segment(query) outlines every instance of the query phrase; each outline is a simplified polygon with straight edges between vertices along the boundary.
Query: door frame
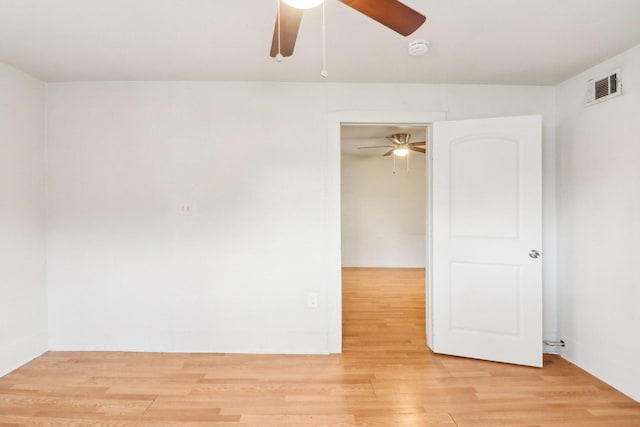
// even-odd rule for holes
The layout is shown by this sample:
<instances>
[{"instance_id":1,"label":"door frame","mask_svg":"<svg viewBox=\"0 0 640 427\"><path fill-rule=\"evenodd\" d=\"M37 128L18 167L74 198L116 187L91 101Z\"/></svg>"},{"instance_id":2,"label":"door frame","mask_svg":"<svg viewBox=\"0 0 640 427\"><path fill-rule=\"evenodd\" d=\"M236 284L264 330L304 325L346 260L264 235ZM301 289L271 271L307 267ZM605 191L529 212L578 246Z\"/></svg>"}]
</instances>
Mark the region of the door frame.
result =
<instances>
[{"instance_id":1,"label":"door frame","mask_svg":"<svg viewBox=\"0 0 640 427\"><path fill-rule=\"evenodd\" d=\"M372 111L345 111L328 113L327 156L327 187L326 206L328 218L326 225L326 240L327 256L326 260L327 306L327 345L328 353L342 353L342 309L341 212L341 125L346 124L394 124L427 126L434 122L446 120L446 112L394 112ZM430 283L431 247L431 179L431 153L428 149L426 158L427 164L426 202L427 226L426 257L427 277L425 282ZM427 322L427 344L431 347L430 341L432 336L430 328L431 322ZM427 141L431 141L431 129L428 127ZM431 289L427 285L427 292Z\"/></svg>"}]
</instances>

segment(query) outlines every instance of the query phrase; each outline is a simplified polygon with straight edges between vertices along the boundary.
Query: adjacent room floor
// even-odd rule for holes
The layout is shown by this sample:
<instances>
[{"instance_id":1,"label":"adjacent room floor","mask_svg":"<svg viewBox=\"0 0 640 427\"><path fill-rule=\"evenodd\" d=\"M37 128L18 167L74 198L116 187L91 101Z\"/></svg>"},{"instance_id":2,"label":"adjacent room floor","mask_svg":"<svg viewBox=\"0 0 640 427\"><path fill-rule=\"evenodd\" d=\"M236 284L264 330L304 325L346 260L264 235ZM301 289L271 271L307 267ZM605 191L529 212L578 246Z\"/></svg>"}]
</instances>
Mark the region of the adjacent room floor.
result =
<instances>
[{"instance_id":1,"label":"adjacent room floor","mask_svg":"<svg viewBox=\"0 0 640 427\"><path fill-rule=\"evenodd\" d=\"M640 426L640 405L557 356L545 355L545 367L541 369L435 355L425 347L424 296L424 269L343 269L344 350L342 355L322 356L273 356L269 355L49 352L0 379L0 426L44 425L51 426L85 425L214 426L533 426Z\"/></svg>"}]
</instances>

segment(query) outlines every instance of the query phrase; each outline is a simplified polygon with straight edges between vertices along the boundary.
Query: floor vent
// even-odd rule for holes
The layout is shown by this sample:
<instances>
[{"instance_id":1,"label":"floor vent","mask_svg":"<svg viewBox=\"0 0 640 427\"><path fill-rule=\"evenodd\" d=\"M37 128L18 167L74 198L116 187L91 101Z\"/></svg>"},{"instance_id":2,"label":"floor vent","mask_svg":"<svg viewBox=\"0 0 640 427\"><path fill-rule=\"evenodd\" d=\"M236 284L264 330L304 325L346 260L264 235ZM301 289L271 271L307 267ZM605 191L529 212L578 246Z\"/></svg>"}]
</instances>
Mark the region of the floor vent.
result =
<instances>
[{"instance_id":1,"label":"floor vent","mask_svg":"<svg viewBox=\"0 0 640 427\"><path fill-rule=\"evenodd\" d=\"M592 79L586 82L585 106L592 105L603 101L613 97L621 95L622 91L622 87L620 77L620 71L619 69L597 79Z\"/></svg>"}]
</instances>

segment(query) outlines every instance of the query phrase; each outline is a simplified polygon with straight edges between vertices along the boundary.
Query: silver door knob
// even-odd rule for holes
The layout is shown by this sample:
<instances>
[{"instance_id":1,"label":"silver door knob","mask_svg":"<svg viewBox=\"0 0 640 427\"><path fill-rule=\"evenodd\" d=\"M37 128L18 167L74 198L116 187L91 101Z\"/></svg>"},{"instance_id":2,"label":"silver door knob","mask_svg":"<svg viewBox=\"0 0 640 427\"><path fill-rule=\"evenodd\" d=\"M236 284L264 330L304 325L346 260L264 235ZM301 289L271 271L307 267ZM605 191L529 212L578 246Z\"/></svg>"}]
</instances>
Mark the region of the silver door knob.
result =
<instances>
[{"instance_id":1,"label":"silver door knob","mask_svg":"<svg viewBox=\"0 0 640 427\"><path fill-rule=\"evenodd\" d=\"M531 250L529 253L529 256L534 259L540 258L541 255L539 251L535 250Z\"/></svg>"}]
</instances>

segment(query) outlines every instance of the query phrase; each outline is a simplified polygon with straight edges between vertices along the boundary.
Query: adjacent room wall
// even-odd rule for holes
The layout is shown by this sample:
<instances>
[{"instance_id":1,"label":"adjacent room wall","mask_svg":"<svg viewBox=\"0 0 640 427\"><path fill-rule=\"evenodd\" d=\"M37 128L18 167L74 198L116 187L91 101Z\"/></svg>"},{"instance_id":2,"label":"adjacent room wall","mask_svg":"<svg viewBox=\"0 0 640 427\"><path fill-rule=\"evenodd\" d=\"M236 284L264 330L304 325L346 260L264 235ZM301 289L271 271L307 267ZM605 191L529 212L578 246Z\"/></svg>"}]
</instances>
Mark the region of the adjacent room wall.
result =
<instances>
[{"instance_id":1,"label":"adjacent room wall","mask_svg":"<svg viewBox=\"0 0 640 427\"><path fill-rule=\"evenodd\" d=\"M50 347L56 349L305 353L328 352L327 293L333 276L331 247L326 236L336 227L328 207L327 112L342 111L438 111L447 111L450 119L532 114L543 114L545 165L545 338L555 338L555 196L553 184L555 169L555 93L553 87L446 85L264 83L218 82L185 83L169 82L122 82L118 83L64 83L48 85L48 130L48 264ZM309 292L319 293L318 308L307 308ZM179 215L179 206L190 203L195 210L191 216Z\"/></svg>"},{"instance_id":2,"label":"adjacent room wall","mask_svg":"<svg viewBox=\"0 0 640 427\"><path fill-rule=\"evenodd\" d=\"M411 152L409 170L406 165L406 158L396 158L396 173L393 173L393 158L379 155L364 155L342 154L341 174L342 206L342 266L347 267L380 267L425 268L426 222L426 159L424 154Z\"/></svg>"},{"instance_id":3,"label":"adjacent room wall","mask_svg":"<svg viewBox=\"0 0 640 427\"><path fill-rule=\"evenodd\" d=\"M0 377L46 351L47 347L47 314L45 275L45 245L44 118L45 84L15 69L0 63Z\"/></svg>"},{"instance_id":4,"label":"adjacent room wall","mask_svg":"<svg viewBox=\"0 0 640 427\"><path fill-rule=\"evenodd\" d=\"M640 266L637 246L640 241L640 119L640 45L564 82L557 87L559 163L558 184L559 216L558 264L559 272L560 336L568 343L562 355L640 402L640 342L637 337L640 326ZM583 105L586 80L599 77L620 67L623 84L623 95L589 107Z\"/></svg>"}]
</instances>

